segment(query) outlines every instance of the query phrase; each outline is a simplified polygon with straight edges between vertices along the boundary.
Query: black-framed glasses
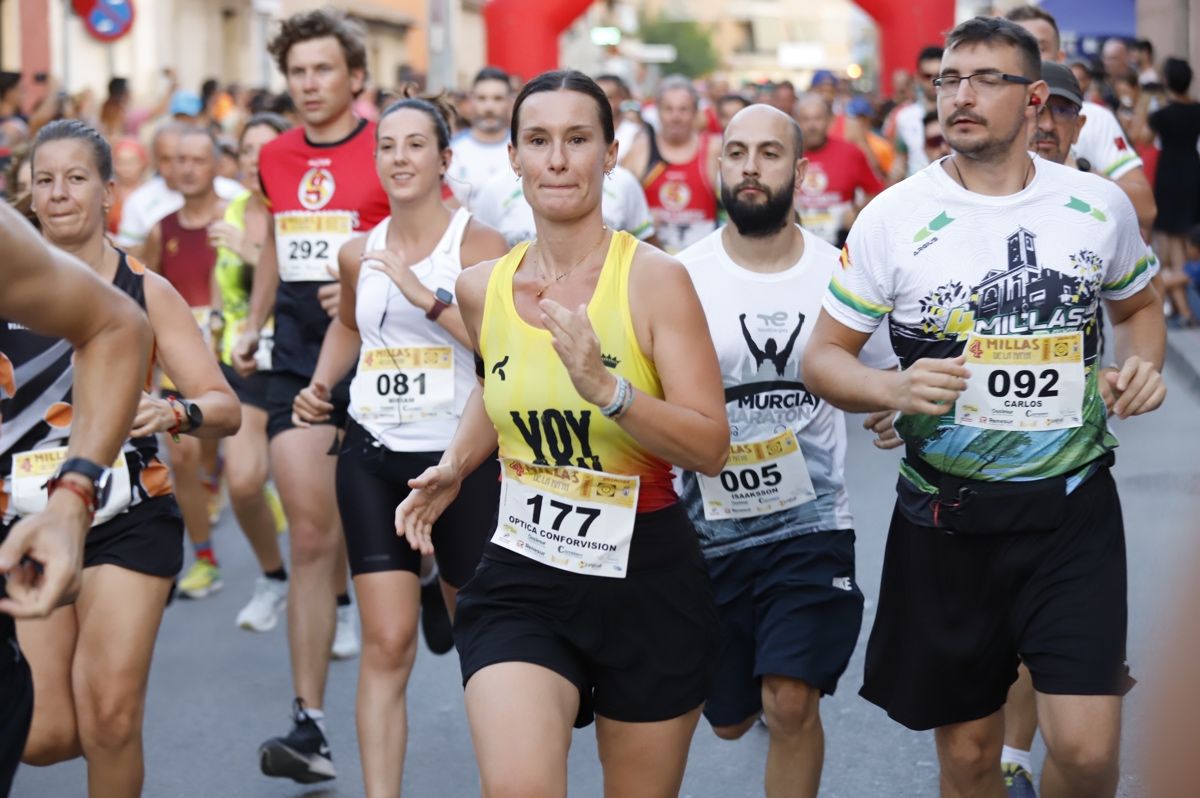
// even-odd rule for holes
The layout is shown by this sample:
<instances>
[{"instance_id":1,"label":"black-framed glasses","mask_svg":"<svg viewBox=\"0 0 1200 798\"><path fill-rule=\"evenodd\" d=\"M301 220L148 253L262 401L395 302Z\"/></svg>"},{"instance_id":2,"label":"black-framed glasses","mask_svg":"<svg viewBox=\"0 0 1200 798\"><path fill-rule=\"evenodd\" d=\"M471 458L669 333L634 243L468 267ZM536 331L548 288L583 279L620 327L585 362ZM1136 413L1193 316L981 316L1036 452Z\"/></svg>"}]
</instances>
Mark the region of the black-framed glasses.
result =
<instances>
[{"instance_id":1,"label":"black-framed glasses","mask_svg":"<svg viewBox=\"0 0 1200 798\"><path fill-rule=\"evenodd\" d=\"M972 89L979 94L997 90L1007 84L1029 85L1035 81L1022 76L1005 73L992 70L979 72L966 75L940 75L931 82L939 94L948 95L956 94L962 81L967 81Z\"/></svg>"},{"instance_id":2,"label":"black-framed glasses","mask_svg":"<svg viewBox=\"0 0 1200 798\"><path fill-rule=\"evenodd\" d=\"M1055 120L1062 121L1070 121L1078 118L1081 112L1081 108L1069 102L1065 103L1048 102L1038 109L1038 116L1044 110L1049 111Z\"/></svg>"}]
</instances>

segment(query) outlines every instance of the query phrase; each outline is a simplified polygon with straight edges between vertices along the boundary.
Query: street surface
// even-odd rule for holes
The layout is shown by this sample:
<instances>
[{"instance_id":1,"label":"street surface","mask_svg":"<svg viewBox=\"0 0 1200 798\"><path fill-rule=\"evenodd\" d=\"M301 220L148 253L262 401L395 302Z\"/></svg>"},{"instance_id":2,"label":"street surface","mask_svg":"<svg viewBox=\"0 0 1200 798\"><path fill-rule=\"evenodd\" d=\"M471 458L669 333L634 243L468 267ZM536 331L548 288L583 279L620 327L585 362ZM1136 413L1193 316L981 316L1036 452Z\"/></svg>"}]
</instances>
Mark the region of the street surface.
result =
<instances>
[{"instance_id":1,"label":"street surface","mask_svg":"<svg viewBox=\"0 0 1200 798\"><path fill-rule=\"evenodd\" d=\"M166 613L153 664L144 737L147 767L144 795L154 798L238 797L323 798L363 795L353 715L357 660L333 663L325 709L338 780L313 787L265 778L259 772L256 751L260 741L288 730L292 696L283 619L273 632L257 635L236 629L233 616L249 597L255 572L251 555L227 508L214 538L224 571L225 590L201 602L177 601ZM1134 674L1144 682L1127 699L1121 796L1137 796L1136 750L1150 670L1173 613L1172 596L1188 565L1200 562L1196 536L1200 505L1200 396L1196 374L1177 353L1166 370L1171 393L1160 412L1113 425L1121 441L1116 469L1127 527L1131 623L1128 655ZM821 794L830 798L936 796L936 759L931 733L912 733L857 696L867 635L873 620L886 527L892 507L898 452L879 453L851 416L848 464L850 494L858 531L858 577L868 602L859 646L836 695L821 703L828 747ZM409 689L410 734L405 779L406 796L478 796L478 782L464 710L456 655L433 656L422 643ZM761 796L767 732L760 726L736 743L721 742L701 720L681 794L693 798ZM12 794L17 798L85 796L85 767L78 761L44 769L22 768ZM600 796L603 790L592 727L576 732L570 762L571 795ZM1200 337L1184 335L1186 346L1200 345Z\"/></svg>"}]
</instances>

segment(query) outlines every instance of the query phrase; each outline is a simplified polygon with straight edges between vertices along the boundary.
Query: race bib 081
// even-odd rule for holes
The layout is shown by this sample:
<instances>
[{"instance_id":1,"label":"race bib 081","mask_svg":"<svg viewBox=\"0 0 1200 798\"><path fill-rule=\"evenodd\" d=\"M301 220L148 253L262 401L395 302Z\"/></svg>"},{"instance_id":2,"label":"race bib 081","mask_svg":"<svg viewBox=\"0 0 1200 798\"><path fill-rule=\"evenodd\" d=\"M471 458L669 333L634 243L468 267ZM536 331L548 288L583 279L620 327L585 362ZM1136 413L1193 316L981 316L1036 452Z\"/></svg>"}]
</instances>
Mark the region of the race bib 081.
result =
<instances>
[{"instance_id":1,"label":"race bib 081","mask_svg":"<svg viewBox=\"0 0 1200 798\"><path fill-rule=\"evenodd\" d=\"M567 467L537 466L508 458L501 458L502 483L497 528L492 537L493 543L554 568L590 575L618 578L626 577L635 519L640 481L637 477Z\"/></svg>"},{"instance_id":2,"label":"race bib 081","mask_svg":"<svg viewBox=\"0 0 1200 798\"><path fill-rule=\"evenodd\" d=\"M370 349L361 353L357 372L351 386L351 403L359 420L403 423L454 416L455 382L453 351L450 346L417 346Z\"/></svg>"},{"instance_id":3,"label":"race bib 081","mask_svg":"<svg viewBox=\"0 0 1200 798\"><path fill-rule=\"evenodd\" d=\"M1086 381L1085 376L1083 332L1056 334L996 336L971 333L964 349L965 365L972 375L956 403L955 420L957 424L997 430L1054 430L1078 427L1083 424L1083 404Z\"/></svg>"}]
</instances>

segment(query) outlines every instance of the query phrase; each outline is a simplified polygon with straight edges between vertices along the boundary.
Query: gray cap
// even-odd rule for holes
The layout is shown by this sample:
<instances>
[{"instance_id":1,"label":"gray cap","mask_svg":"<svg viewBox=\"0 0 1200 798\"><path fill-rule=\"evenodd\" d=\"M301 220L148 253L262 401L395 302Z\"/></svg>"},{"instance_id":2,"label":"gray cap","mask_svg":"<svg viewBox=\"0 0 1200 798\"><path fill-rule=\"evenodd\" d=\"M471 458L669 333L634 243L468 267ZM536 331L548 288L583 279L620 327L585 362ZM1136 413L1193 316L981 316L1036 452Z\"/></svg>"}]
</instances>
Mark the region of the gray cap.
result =
<instances>
[{"instance_id":1,"label":"gray cap","mask_svg":"<svg viewBox=\"0 0 1200 798\"><path fill-rule=\"evenodd\" d=\"M1054 62L1042 61L1042 79L1049 85L1049 95L1064 98L1077 106L1082 107L1082 90L1073 72L1069 67Z\"/></svg>"}]
</instances>

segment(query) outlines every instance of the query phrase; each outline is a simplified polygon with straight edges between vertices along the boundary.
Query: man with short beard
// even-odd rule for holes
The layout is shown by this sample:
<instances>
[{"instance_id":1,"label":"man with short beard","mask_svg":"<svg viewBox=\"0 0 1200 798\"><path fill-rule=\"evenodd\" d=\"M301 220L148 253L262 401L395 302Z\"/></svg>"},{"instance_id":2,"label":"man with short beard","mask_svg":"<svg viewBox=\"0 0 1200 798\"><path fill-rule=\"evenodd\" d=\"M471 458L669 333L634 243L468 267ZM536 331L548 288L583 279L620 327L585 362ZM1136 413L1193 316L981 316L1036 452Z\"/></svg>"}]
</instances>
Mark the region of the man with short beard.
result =
<instances>
[{"instance_id":1,"label":"man with short beard","mask_svg":"<svg viewBox=\"0 0 1200 798\"><path fill-rule=\"evenodd\" d=\"M495 175L509 171L508 140L513 97L509 76L497 67L485 67L477 73L472 84L471 97L472 116L470 128L452 139L453 156L446 173L445 180L458 203L474 212L476 201L483 186Z\"/></svg>"},{"instance_id":2,"label":"man with short beard","mask_svg":"<svg viewBox=\"0 0 1200 798\"><path fill-rule=\"evenodd\" d=\"M731 740L743 736L763 714L770 734L765 783L768 798L817 795L825 745L819 710L820 696L832 694L854 648L861 623L863 597L855 581L853 525L844 478L845 431L843 413L813 397L804 384L800 363L823 293L837 262L837 250L795 223L794 192L806 169L799 126L787 114L761 103L736 113L726 131L720 158L722 199L731 221L677 256L688 270L704 308L721 365L733 444L727 465L717 479L685 471L681 498L700 537L721 618L722 640L715 687L703 710L718 737ZM886 413L867 420L879 432L881 448L898 444ZM891 368L896 363L882 337L867 359L874 367Z\"/></svg>"},{"instance_id":3,"label":"man with short beard","mask_svg":"<svg viewBox=\"0 0 1200 798\"><path fill-rule=\"evenodd\" d=\"M1133 206L1115 184L1029 154L1029 128L1049 98L1036 39L1019 24L998 18L975 17L950 32L935 85L939 118L953 154L881 194L859 215L825 299L804 362L807 383L818 396L848 411L898 410L896 427L906 446L888 538L875 620L866 654L862 695L911 730L935 729L942 798L1005 798L1000 762L1005 728L1003 708L1020 659L1030 670L1048 752L1041 780L1042 798L1112 798L1118 781L1122 697L1132 685L1126 660L1127 584L1122 513L1110 469L1117 444L1108 422L1156 410L1167 393L1160 374L1166 330ZM857 361L859 349L886 320L902 372L875 372ZM1101 300L1113 327L1113 347L1119 365L1102 367L1097 309Z\"/></svg>"}]
</instances>

